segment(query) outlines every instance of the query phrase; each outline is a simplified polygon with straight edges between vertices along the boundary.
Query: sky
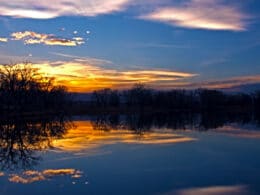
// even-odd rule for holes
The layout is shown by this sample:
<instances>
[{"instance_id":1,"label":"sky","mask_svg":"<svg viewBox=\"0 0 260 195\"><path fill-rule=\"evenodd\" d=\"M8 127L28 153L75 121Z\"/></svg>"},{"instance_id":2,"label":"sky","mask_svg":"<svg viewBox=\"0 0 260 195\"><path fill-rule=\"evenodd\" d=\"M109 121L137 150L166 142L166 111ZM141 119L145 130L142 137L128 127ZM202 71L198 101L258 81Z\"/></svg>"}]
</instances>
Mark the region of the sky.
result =
<instances>
[{"instance_id":1,"label":"sky","mask_svg":"<svg viewBox=\"0 0 260 195\"><path fill-rule=\"evenodd\" d=\"M217 89L234 88L247 84L256 85L260 83L260 0L148 0L144 1L130 0L47 0L43 1L27 0L1 0L0 9L0 64L21 63L30 62L44 74L48 76L55 76L57 84L66 85L71 92L87 92L108 87L116 89L126 89L137 83L142 83L150 87L158 89L187 88L187 89L204 87Z\"/></svg>"}]
</instances>

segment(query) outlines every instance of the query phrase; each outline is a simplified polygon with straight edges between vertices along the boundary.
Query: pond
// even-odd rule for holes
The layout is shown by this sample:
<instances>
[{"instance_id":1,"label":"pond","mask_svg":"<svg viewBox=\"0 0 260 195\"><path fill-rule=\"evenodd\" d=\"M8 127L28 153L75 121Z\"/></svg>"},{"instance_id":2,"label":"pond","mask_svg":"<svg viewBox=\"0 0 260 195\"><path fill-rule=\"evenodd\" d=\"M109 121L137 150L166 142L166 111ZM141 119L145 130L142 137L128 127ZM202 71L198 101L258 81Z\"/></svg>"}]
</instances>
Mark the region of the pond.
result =
<instances>
[{"instance_id":1,"label":"pond","mask_svg":"<svg viewBox=\"0 0 260 195\"><path fill-rule=\"evenodd\" d=\"M2 119L0 127L0 195L29 194L54 194L58 195L81 194L175 194L179 195L202 194L260 194L260 131L259 122L243 117L220 120L221 117L206 119L199 115L180 115L168 118L162 115L156 116L142 116L138 115L118 116L102 115L104 116L74 116L69 118L62 116L26 119L20 117L9 119Z\"/></svg>"}]
</instances>

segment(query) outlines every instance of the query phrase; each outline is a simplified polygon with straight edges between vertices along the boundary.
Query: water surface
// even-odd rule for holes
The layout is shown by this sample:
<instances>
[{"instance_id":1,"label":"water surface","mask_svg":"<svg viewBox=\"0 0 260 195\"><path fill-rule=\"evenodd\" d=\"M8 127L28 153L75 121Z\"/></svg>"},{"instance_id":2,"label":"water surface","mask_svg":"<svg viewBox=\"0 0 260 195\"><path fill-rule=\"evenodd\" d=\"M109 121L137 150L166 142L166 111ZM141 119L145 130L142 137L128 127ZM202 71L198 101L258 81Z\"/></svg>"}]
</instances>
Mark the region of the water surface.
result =
<instances>
[{"instance_id":1,"label":"water surface","mask_svg":"<svg viewBox=\"0 0 260 195\"><path fill-rule=\"evenodd\" d=\"M255 194L260 194L259 182L260 178L260 134L258 123L251 120L246 122L242 120L219 120L212 120L205 123L201 116L191 117L187 116L171 119L131 115L125 116L72 117L69 121L66 117L50 117L42 119L17 119L1 121L0 148L1 171L0 176L0 194L6 195L21 194L132 194Z\"/></svg>"}]
</instances>

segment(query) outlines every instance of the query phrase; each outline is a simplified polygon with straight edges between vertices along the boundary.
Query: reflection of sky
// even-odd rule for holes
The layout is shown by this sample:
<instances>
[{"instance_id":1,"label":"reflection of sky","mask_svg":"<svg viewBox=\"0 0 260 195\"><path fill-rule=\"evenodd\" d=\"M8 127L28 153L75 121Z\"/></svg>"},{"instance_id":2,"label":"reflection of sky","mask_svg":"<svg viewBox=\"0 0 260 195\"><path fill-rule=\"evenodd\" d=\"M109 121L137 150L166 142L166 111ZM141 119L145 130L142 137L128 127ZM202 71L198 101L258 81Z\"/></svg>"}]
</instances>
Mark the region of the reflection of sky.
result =
<instances>
[{"instance_id":1,"label":"reflection of sky","mask_svg":"<svg viewBox=\"0 0 260 195\"><path fill-rule=\"evenodd\" d=\"M185 136L181 134L177 134L168 132L155 132L157 131L149 132L145 132L141 134L136 134L130 130L109 130L111 131L94 130L92 125L90 121L74 121L76 128L71 129L64 135L62 139L54 140L53 147L63 151L78 152L86 151L87 152L99 147L112 144L124 143L137 144L174 144L193 141L196 141L196 139L191 137Z\"/></svg>"},{"instance_id":2,"label":"reflection of sky","mask_svg":"<svg viewBox=\"0 0 260 195\"><path fill-rule=\"evenodd\" d=\"M10 1L2 0L0 7L0 64L12 62L31 61L44 67L46 64L52 68L56 66L66 67L63 72L66 78L58 72L56 76L73 91L88 91L96 88L105 87L123 88L128 87L134 82L140 81L159 88L182 87L197 87L204 86L213 88L236 86L246 83L259 83L260 68L259 63L259 15L260 5L258 1L212 0L150 1L114 0L76 0L72 1L56 0L51 3L47 1L17 0ZM81 70L91 67L88 73L80 74L85 78L78 78L68 74L73 66L80 66ZM188 77L164 76L172 73L179 73L189 75ZM163 71L164 75L158 75L151 71ZM134 75L126 75L126 71ZM147 74L142 76L144 70ZM93 68L99 69L98 73ZM90 83L90 86L83 86Z\"/></svg>"},{"instance_id":3,"label":"reflection of sky","mask_svg":"<svg viewBox=\"0 0 260 195\"><path fill-rule=\"evenodd\" d=\"M142 135L131 135L130 131L116 130L107 131L93 130L89 121L75 121L76 129L71 129L62 139L58 139L52 143L54 147L42 154L42 162L33 169L9 172L0 172L0 194L17 194L21 192L28 195L41 194L62 194L66 195L73 194L175 194L185 195L194 194L259 194L260 162L259 154L260 150L259 139L250 139L238 136L230 136L214 131L205 132L183 131L172 132L164 128L160 136L158 128L150 133L145 131ZM197 141L173 141L183 138L188 138ZM159 142L150 145L150 140Z\"/></svg>"}]
</instances>

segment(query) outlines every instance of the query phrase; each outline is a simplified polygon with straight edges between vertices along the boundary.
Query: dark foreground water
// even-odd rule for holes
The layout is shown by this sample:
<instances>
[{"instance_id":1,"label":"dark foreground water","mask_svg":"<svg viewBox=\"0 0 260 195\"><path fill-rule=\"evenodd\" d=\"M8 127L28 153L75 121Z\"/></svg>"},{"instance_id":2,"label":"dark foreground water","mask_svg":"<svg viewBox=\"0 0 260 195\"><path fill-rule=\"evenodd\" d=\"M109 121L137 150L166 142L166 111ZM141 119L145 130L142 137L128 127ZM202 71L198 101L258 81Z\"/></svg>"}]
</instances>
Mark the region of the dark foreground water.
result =
<instances>
[{"instance_id":1,"label":"dark foreground water","mask_svg":"<svg viewBox=\"0 0 260 195\"><path fill-rule=\"evenodd\" d=\"M217 123L211 119L203 125L200 117L184 120L159 120L152 118L103 116L94 118L82 117L73 117L71 122L64 118L45 118L41 120L18 119L1 121L0 138L0 195L20 195L52 194L56 195L83 194L117 194L121 195L128 194L175 194L179 195L206 194L260 194L260 133L258 125L249 121Z\"/></svg>"}]
</instances>

